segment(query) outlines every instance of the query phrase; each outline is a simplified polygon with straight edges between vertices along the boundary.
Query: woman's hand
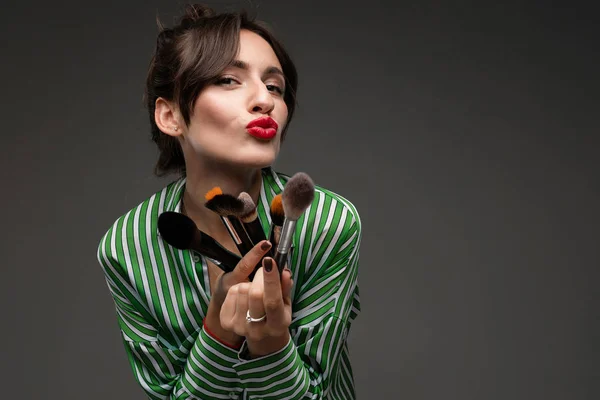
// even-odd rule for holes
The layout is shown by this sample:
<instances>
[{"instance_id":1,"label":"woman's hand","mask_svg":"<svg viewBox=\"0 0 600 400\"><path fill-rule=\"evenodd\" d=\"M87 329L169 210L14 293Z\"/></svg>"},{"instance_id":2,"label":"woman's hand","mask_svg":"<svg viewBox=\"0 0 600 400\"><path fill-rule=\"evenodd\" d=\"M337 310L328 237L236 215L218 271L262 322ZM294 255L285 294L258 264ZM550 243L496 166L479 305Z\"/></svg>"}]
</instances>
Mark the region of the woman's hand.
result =
<instances>
[{"instance_id":1,"label":"woman's hand","mask_svg":"<svg viewBox=\"0 0 600 400\"><path fill-rule=\"evenodd\" d=\"M233 346L239 346L244 338L228 330L224 330L219 320L219 316L223 303L232 287L242 282L248 283L248 277L252 272L263 256L268 252L271 247L271 243L265 240L254 246L238 263L233 271L219 275L212 290L211 297L205 321L207 328L216 336L223 341Z\"/></svg>"},{"instance_id":2,"label":"woman's hand","mask_svg":"<svg viewBox=\"0 0 600 400\"><path fill-rule=\"evenodd\" d=\"M270 249L272 244L269 241L265 240L260 242L256 245L239 261L234 270L228 273L221 274L216 281L215 288L211 296L211 303L215 303L218 307L220 309L230 288L235 285L242 282L248 282L248 277L254 270L257 265Z\"/></svg>"},{"instance_id":3,"label":"woman's hand","mask_svg":"<svg viewBox=\"0 0 600 400\"><path fill-rule=\"evenodd\" d=\"M278 351L286 345L289 339L289 327L291 323L291 291L293 284L290 271L286 268L280 277L277 266L272 258L264 258L263 267L259 268L252 282L242 282L231 286L221 308L220 317L221 326L226 330L232 332L241 337L246 337L249 352L251 356L256 357L266 355ZM249 322L247 318L248 314L251 318L258 319L265 316L264 320L257 322Z\"/></svg>"}]
</instances>

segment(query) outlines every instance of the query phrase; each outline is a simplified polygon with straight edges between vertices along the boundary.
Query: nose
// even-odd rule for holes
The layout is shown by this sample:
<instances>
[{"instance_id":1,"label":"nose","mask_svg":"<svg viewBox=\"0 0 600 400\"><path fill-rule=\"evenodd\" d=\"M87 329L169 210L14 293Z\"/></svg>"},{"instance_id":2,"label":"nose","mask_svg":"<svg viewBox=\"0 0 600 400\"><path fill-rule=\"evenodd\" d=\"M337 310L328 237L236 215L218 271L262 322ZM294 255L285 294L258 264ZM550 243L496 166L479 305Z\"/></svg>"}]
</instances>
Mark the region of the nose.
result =
<instances>
[{"instance_id":1,"label":"nose","mask_svg":"<svg viewBox=\"0 0 600 400\"><path fill-rule=\"evenodd\" d=\"M265 114L271 113L275 105L272 95L267 88L265 84L262 81L255 84L255 88L253 91L250 106L252 112L257 112Z\"/></svg>"}]
</instances>

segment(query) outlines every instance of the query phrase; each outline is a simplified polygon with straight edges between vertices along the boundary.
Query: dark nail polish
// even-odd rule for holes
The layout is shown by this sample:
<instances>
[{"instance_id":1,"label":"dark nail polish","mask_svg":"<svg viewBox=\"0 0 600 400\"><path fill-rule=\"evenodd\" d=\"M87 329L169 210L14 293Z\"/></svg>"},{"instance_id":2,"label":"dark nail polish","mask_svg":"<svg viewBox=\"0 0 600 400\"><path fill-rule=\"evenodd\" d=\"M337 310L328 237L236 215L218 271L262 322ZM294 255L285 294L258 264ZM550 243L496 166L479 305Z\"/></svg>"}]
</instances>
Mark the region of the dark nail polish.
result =
<instances>
[{"instance_id":1,"label":"dark nail polish","mask_svg":"<svg viewBox=\"0 0 600 400\"><path fill-rule=\"evenodd\" d=\"M268 241L266 241L261 244L261 248L264 252L265 251L271 248L271 243Z\"/></svg>"},{"instance_id":2,"label":"dark nail polish","mask_svg":"<svg viewBox=\"0 0 600 400\"><path fill-rule=\"evenodd\" d=\"M270 258L265 258L263 261L264 268L266 272L270 272L272 269L272 259Z\"/></svg>"}]
</instances>

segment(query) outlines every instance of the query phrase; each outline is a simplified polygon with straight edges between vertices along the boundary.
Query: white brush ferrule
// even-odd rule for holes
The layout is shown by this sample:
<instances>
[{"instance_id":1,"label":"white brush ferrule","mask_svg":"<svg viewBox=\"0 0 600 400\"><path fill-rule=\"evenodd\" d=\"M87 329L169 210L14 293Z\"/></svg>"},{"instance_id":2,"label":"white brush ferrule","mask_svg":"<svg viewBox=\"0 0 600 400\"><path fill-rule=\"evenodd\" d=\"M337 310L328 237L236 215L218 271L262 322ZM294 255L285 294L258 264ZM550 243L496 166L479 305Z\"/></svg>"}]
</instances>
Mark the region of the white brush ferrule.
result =
<instances>
[{"instance_id":1,"label":"white brush ferrule","mask_svg":"<svg viewBox=\"0 0 600 400\"><path fill-rule=\"evenodd\" d=\"M225 226L236 245L238 245L242 243L241 239L234 228L230 220L225 216L221 216L221 218Z\"/></svg>"}]
</instances>

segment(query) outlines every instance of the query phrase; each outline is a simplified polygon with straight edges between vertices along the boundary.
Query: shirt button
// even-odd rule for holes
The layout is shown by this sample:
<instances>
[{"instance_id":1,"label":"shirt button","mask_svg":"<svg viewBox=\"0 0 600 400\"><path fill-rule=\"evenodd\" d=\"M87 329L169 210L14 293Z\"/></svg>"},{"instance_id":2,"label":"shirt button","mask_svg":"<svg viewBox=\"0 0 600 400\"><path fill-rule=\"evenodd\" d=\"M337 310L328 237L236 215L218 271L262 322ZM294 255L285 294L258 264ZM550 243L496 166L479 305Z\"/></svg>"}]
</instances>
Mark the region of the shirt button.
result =
<instances>
[{"instance_id":1,"label":"shirt button","mask_svg":"<svg viewBox=\"0 0 600 400\"><path fill-rule=\"evenodd\" d=\"M231 392L230 391L229 396L232 399L236 399L238 398L238 394L235 392Z\"/></svg>"},{"instance_id":2,"label":"shirt button","mask_svg":"<svg viewBox=\"0 0 600 400\"><path fill-rule=\"evenodd\" d=\"M197 263L200 261L200 257L196 254L194 254L193 257L193 261Z\"/></svg>"}]
</instances>

